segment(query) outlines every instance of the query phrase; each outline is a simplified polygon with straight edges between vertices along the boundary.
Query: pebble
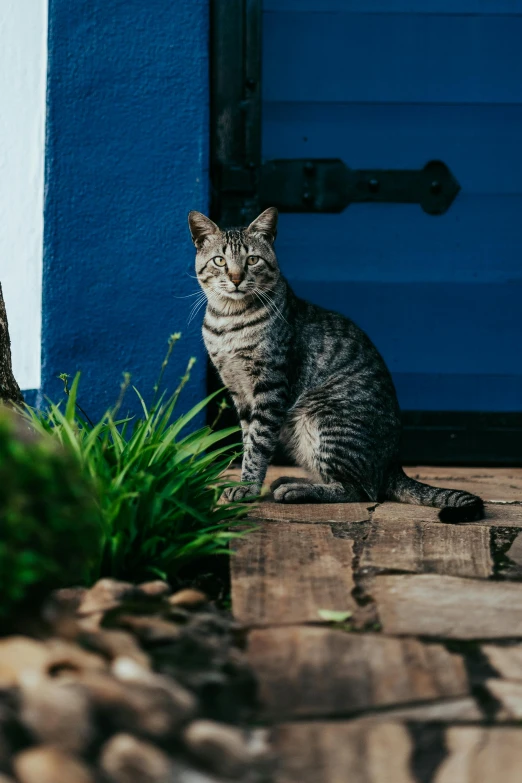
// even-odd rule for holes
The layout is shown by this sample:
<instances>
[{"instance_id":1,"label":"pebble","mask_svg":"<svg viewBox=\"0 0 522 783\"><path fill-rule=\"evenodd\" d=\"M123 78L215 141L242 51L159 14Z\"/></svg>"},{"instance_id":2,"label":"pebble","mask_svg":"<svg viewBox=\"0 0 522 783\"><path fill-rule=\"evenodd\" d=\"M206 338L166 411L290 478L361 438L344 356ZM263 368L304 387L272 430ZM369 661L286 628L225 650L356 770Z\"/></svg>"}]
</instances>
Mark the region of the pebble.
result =
<instances>
[{"instance_id":1,"label":"pebble","mask_svg":"<svg viewBox=\"0 0 522 783\"><path fill-rule=\"evenodd\" d=\"M207 767L219 775L235 779L242 775L253 757L241 730L209 720L196 720L187 727L182 736L189 751Z\"/></svg>"},{"instance_id":2,"label":"pebble","mask_svg":"<svg viewBox=\"0 0 522 783\"><path fill-rule=\"evenodd\" d=\"M107 669L107 663L102 656L87 651L78 645L58 638L52 638L46 642L46 646L49 652L49 658L47 664L47 672L55 676L59 675L60 673L81 672L89 670L96 670L101 671Z\"/></svg>"},{"instance_id":3,"label":"pebble","mask_svg":"<svg viewBox=\"0 0 522 783\"><path fill-rule=\"evenodd\" d=\"M178 639L181 633L180 627L173 622L169 622L157 616L149 616L119 615L117 622L118 626L124 628L131 630L140 641L144 643L155 643L166 642Z\"/></svg>"},{"instance_id":4,"label":"pebble","mask_svg":"<svg viewBox=\"0 0 522 783\"><path fill-rule=\"evenodd\" d=\"M181 727L193 717L196 707L195 697L180 686L174 684L174 688L168 690L154 683L145 683L119 680L108 675L90 673L80 678L99 714L103 715L104 724L111 726L114 731L122 731L162 740L172 737L177 734Z\"/></svg>"},{"instance_id":5,"label":"pebble","mask_svg":"<svg viewBox=\"0 0 522 783\"><path fill-rule=\"evenodd\" d=\"M12 636L0 641L0 688L7 688L18 685L27 678L33 680L44 674L49 660L49 651L44 643L23 636Z\"/></svg>"},{"instance_id":6,"label":"pebble","mask_svg":"<svg viewBox=\"0 0 522 783\"><path fill-rule=\"evenodd\" d=\"M100 765L104 772L108 774L114 783L171 783L175 782L170 760L160 749L129 734L119 733L111 738L102 749L100 759Z\"/></svg>"},{"instance_id":7,"label":"pebble","mask_svg":"<svg viewBox=\"0 0 522 783\"><path fill-rule=\"evenodd\" d=\"M156 598L170 595L172 591L170 586L167 582L160 580L156 580L142 583L137 586L136 590L143 593L147 596Z\"/></svg>"},{"instance_id":8,"label":"pebble","mask_svg":"<svg viewBox=\"0 0 522 783\"><path fill-rule=\"evenodd\" d=\"M85 751L93 737L93 729L91 725L89 700L85 691L75 683L46 678L22 688L22 695L20 713L22 721L41 744L58 745L66 751L81 753Z\"/></svg>"},{"instance_id":9,"label":"pebble","mask_svg":"<svg viewBox=\"0 0 522 783\"><path fill-rule=\"evenodd\" d=\"M135 636L125 631L99 629L99 630L83 632L78 637L78 641L111 661L119 657L131 658L145 668L150 668L150 660L148 655L142 650L135 637Z\"/></svg>"},{"instance_id":10,"label":"pebble","mask_svg":"<svg viewBox=\"0 0 522 783\"><path fill-rule=\"evenodd\" d=\"M42 745L19 753L13 760L13 768L19 783L96 783L94 776L88 767L82 762L65 752L57 748Z\"/></svg>"},{"instance_id":11,"label":"pebble","mask_svg":"<svg viewBox=\"0 0 522 783\"><path fill-rule=\"evenodd\" d=\"M191 588L186 588L174 593L168 600L171 605L189 608L195 608L209 602L206 594L198 590Z\"/></svg>"},{"instance_id":12,"label":"pebble","mask_svg":"<svg viewBox=\"0 0 522 783\"><path fill-rule=\"evenodd\" d=\"M78 613L80 616L94 613L105 612L120 605L124 599L134 593L135 587L130 583L122 582L109 578L105 578L100 580L84 594L78 608Z\"/></svg>"}]
</instances>

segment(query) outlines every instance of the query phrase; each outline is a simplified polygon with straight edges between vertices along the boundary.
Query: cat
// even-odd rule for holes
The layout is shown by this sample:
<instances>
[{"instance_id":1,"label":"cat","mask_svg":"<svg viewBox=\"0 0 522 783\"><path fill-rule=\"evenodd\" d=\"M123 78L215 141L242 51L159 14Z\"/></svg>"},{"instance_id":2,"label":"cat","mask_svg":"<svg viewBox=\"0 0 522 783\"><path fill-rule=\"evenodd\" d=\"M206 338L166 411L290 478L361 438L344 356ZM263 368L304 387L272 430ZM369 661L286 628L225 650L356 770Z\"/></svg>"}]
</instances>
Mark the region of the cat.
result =
<instances>
[{"instance_id":1,"label":"cat","mask_svg":"<svg viewBox=\"0 0 522 783\"><path fill-rule=\"evenodd\" d=\"M280 271L274 248L278 217L277 208L269 207L246 228L223 230L201 212L189 212L189 226L196 249L196 276L207 300L203 329L204 342L211 359L233 399L242 429L244 449L241 478L243 484L225 490L224 496L227 501L248 501L258 496L278 441L314 479L278 478L271 487L275 501L285 503L380 501L388 500L439 508L441 521L462 522L478 520L484 516L483 499L464 491L431 487L406 476L398 459L401 430L400 412L393 381L381 355L366 334L348 318L297 298Z\"/></svg>"}]
</instances>

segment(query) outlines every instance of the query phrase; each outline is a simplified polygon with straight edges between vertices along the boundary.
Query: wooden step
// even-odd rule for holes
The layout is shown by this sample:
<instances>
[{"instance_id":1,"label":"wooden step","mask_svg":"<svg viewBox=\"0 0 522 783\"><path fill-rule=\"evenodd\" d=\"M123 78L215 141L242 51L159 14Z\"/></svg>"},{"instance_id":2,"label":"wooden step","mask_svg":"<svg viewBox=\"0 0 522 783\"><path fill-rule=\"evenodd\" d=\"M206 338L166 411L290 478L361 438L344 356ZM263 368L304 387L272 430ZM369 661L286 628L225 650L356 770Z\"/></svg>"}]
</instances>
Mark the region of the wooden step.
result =
<instances>
[{"instance_id":1,"label":"wooden step","mask_svg":"<svg viewBox=\"0 0 522 783\"><path fill-rule=\"evenodd\" d=\"M445 742L448 754L439 767L433 779L433 783L491 783L498 780L504 783L519 783L522 778L522 728L451 727L445 734Z\"/></svg>"},{"instance_id":2,"label":"wooden step","mask_svg":"<svg viewBox=\"0 0 522 783\"><path fill-rule=\"evenodd\" d=\"M414 573L434 573L473 578L487 578L493 574L493 563L490 551L490 532L487 527L476 525L450 525L442 523L404 522L398 518L373 519L369 532L364 541L364 546L360 561L360 568L373 567L380 569L406 571Z\"/></svg>"},{"instance_id":3,"label":"wooden step","mask_svg":"<svg viewBox=\"0 0 522 783\"><path fill-rule=\"evenodd\" d=\"M320 610L351 611L357 607L351 593L354 587L352 572L353 546L351 541L335 538L329 525L318 525L283 523L278 524L264 523L254 532L237 541L234 546L235 554L231 559L233 612L238 621L249 626L274 625L310 622L321 622Z\"/></svg>"},{"instance_id":4,"label":"wooden step","mask_svg":"<svg viewBox=\"0 0 522 783\"><path fill-rule=\"evenodd\" d=\"M437 730L427 727L414 733L409 730L407 725L366 719L347 722L306 722L281 724L274 730L274 744L281 760L275 783L417 783L421 780L429 780L435 783L492 783L497 780L507 783L520 783L522 764L522 728L460 727L441 728Z\"/></svg>"},{"instance_id":5,"label":"wooden step","mask_svg":"<svg viewBox=\"0 0 522 783\"><path fill-rule=\"evenodd\" d=\"M390 575L376 576L369 587L377 604L378 615L384 632L389 634L410 635L464 640L479 639L522 638L522 583L483 581L431 574L427 575Z\"/></svg>"},{"instance_id":6,"label":"wooden step","mask_svg":"<svg viewBox=\"0 0 522 783\"><path fill-rule=\"evenodd\" d=\"M414 745L407 729L399 724L375 723L302 723L298 724L285 724L278 727L274 735L275 749L281 756L281 765L275 783L417 783L410 768L410 759Z\"/></svg>"},{"instance_id":7,"label":"wooden step","mask_svg":"<svg viewBox=\"0 0 522 783\"><path fill-rule=\"evenodd\" d=\"M415 639L396 639L377 634L351 633L341 630L297 626L254 630L249 634L248 656L259 681L263 718L268 720L344 716L372 709L457 698L469 695L469 685L464 663L460 655L450 653L441 644L425 644Z\"/></svg>"},{"instance_id":8,"label":"wooden step","mask_svg":"<svg viewBox=\"0 0 522 783\"><path fill-rule=\"evenodd\" d=\"M439 516L439 510L434 508L406 504L392 503L384 503L376 507L371 520L376 524L389 521L394 521L406 525L418 522L431 523L440 523ZM501 503L497 504L487 503L485 507L485 518L471 524L492 527L498 526L505 527L522 527L522 504Z\"/></svg>"}]
</instances>

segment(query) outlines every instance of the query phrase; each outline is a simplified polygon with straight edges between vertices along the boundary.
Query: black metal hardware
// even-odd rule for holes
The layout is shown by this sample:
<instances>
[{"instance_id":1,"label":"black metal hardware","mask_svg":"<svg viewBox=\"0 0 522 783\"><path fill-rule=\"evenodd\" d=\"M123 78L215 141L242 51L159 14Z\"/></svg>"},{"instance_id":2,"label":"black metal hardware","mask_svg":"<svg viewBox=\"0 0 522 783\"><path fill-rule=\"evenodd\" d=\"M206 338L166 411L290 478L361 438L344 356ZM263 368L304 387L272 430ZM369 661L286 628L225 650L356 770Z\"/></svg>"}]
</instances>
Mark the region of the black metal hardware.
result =
<instances>
[{"instance_id":1,"label":"black metal hardware","mask_svg":"<svg viewBox=\"0 0 522 783\"><path fill-rule=\"evenodd\" d=\"M418 203L426 213L436 215L444 213L449 207L460 190L460 185L445 164L439 161L431 161L420 170L352 170L342 160L336 159L295 160L285 159L265 162L261 168L259 183L259 196L261 206L275 205L281 212L340 212L352 203L363 202Z\"/></svg>"},{"instance_id":2,"label":"black metal hardware","mask_svg":"<svg viewBox=\"0 0 522 783\"><path fill-rule=\"evenodd\" d=\"M235 225L243 223L257 213L259 205L257 194L259 169L261 161L261 26L262 0L211 0L211 175L212 191L211 216L223 225Z\"/></svg>"},{"instance_id":3,"label":"black metal hardware","mask_svg":"<svg viewBox=\"0 0 522 783\"><path fill-rule=\"evenodd\" d=\"M211 0L212 43L211 66L211 112L212 146L211 152L212 216L219 222L230 225L244 222L262 207L272 205L284 212L340 212L350 204L358 202L418 203L427 214L439 215L447 210L460 190L460 185L446 165L439 161L431 161L419 170L352 170L341 159L295 159L261 161L261 0Z\"/></svg>"}]
</instances>

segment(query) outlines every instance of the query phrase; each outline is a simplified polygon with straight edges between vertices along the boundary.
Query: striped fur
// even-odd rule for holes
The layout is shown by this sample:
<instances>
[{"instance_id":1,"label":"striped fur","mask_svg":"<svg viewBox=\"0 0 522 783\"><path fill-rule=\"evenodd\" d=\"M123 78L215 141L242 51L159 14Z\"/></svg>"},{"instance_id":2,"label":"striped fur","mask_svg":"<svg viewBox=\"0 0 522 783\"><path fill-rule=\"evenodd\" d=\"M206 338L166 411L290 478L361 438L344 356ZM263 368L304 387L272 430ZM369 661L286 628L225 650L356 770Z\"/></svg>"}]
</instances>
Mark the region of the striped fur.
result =
<instances>
[{"instance_id":1,"label":"striped fur","mask_svg":"<svg viewBox=\"0 0 522 783\"><path fill-rule=\"evenodd\" d=\"M233 398L242 425L244 449L241 479L247 484L226 491L228 500L241 500L258 494L278 441L296 461L314 477L312 481L280 478L272 487L276 501L290 503L372 501L392 500L441 508L440 518L446 521L470 521L483 517L483 500L466 492L434 488L406 477L398 461L401 428L399 408L393 382L384 361L366 334L347 318L297 298L279 270L274 248L278 211L270 207L247 228L221 231L212 221L196 211L189 214L189 226L197 249L196 272L207 301L203 330L204 341L210 357Z\"/></svg>"}]
</instances>

